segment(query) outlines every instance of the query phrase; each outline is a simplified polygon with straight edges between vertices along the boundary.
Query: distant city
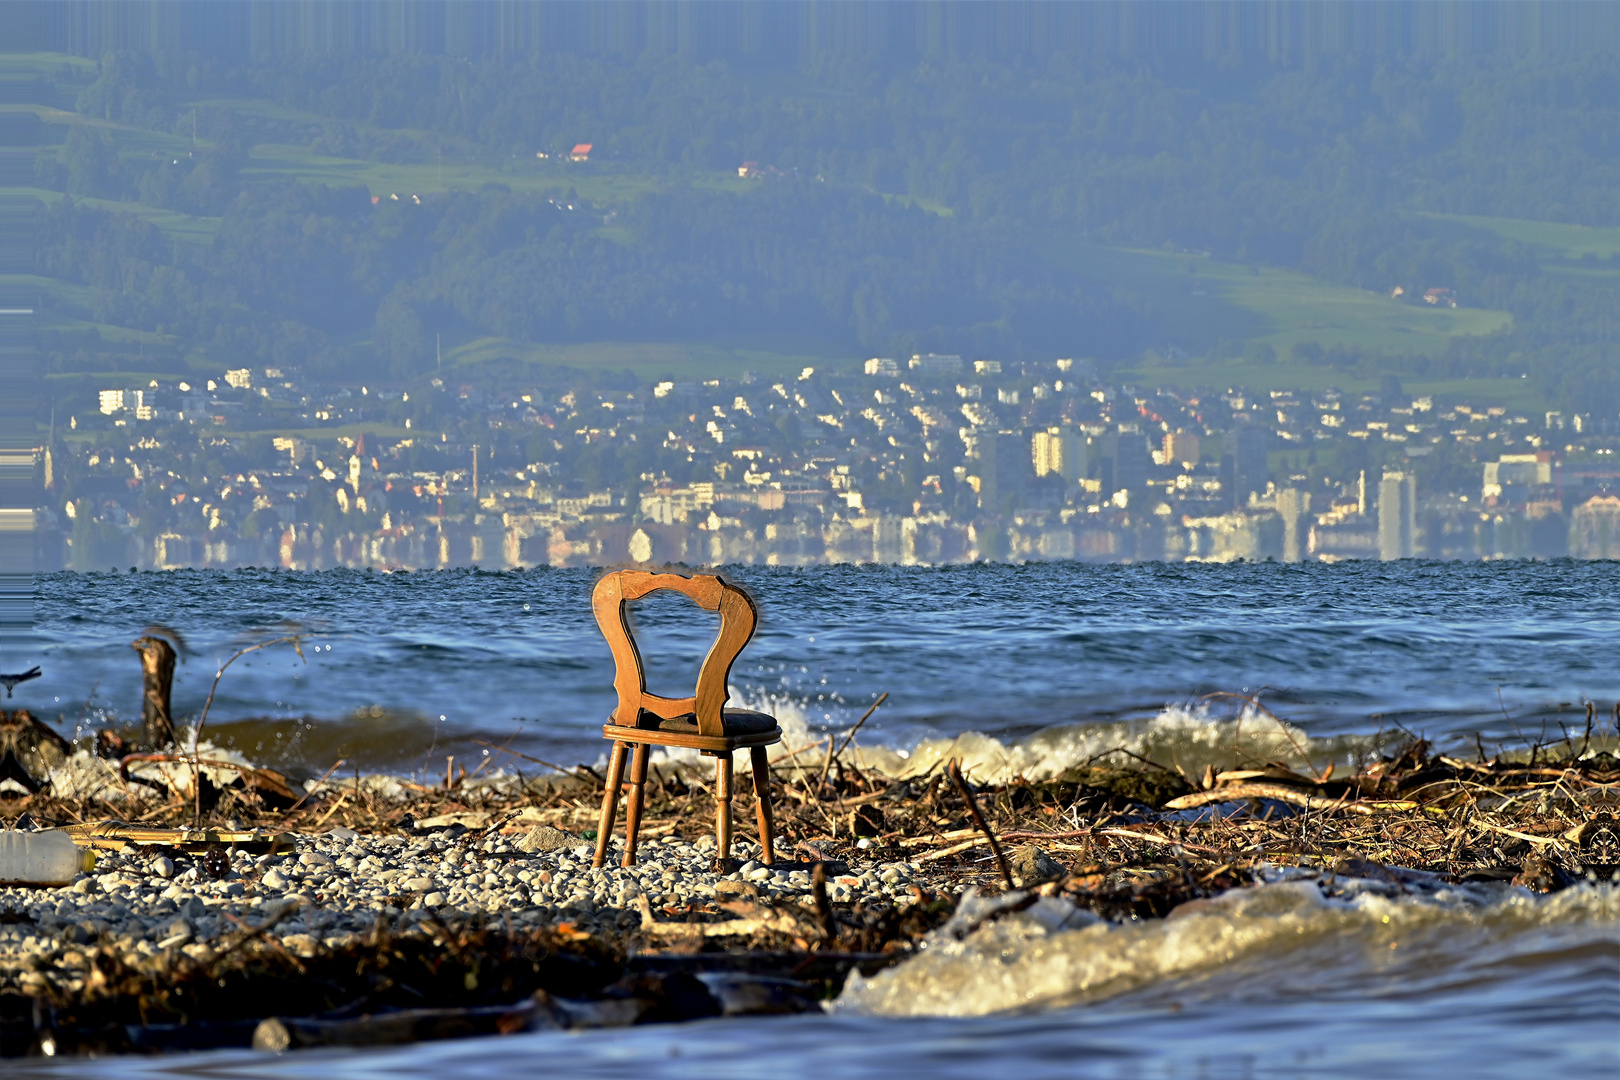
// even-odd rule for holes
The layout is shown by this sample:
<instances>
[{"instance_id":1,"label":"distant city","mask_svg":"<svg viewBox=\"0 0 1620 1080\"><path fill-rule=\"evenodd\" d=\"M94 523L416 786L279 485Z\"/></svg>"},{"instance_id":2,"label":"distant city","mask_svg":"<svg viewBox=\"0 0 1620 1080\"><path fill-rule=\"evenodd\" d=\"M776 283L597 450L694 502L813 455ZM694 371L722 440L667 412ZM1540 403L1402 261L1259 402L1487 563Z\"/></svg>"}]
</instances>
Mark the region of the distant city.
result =
<instances>
[{"instance_id":1,"label":"distant city","mask_svg":"<svg viewBox=\"0 0 1620 1080\"><path fill-rule=\"evenodd\" d=\"M930 353L865 361L862 374L817 370L690 382L617 380L610 390L459 380L449 371L407 389L315 384L290 368L234 368L209 379L108 383L66 416L58 414L39 460L38 562L42 569L116 570L244 567L420 569L641 564L939 564L980 560L1182 561L1620 557L1620 427L1616 417L1536 413L1407 393L1390 377L1379 392L1188 390L1109 383L1085 360L1006 363Z\"/></svg>"}]
</instances>

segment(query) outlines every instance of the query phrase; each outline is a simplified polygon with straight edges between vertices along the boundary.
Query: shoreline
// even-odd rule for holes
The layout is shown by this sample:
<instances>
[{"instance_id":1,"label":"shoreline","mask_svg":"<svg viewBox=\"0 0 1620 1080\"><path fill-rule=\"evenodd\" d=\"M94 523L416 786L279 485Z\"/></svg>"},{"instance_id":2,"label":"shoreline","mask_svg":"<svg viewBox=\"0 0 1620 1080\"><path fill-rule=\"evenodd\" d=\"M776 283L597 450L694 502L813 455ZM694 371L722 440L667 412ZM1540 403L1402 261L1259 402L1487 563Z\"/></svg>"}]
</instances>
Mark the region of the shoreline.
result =
<instances>
[{"instance_id":1,"label":"shoreline","mask_svg":"<svg viewBox=\"0 0 1620 1080\"><path fill-rule=\"evenodd\" d=\"M772 791L780 828L776 866L763 865L758 844L739 840L728 863L715 858L711 800L696 774L675 765L651 774L637 868L588 867L600 791L590 777L464 783L410 791L391 778L336 780L295 807L276 809L267 790L242 782L218 792L205 831L178 834L106 825L79 839L103 847L96 871L63 888L0 888L0 953L7 985L0 997L0 1055L143 1052L229 1046L374 1045L446 1036L819 1010L855 969L865 976L912 957L947 925L967 934L1001 918L1148 920L1289 874L1324 889L1484 887L1550 893L1584 882L1614 883L1620 866L1620 764L1610 750L1534 747L1523 761L1462 762L1415 743L1337 779L1273 765L1188 777L1148 761L1074 769L1055 781L956 787L943 772L899 781L835 759L828 771L786 763L773 768ZM196 810L188 793L132 795L152 827L189 825ZM44 794L20 801L35 824L89 819L92 799L75 806Z\"/></svg>"}]
</instances>

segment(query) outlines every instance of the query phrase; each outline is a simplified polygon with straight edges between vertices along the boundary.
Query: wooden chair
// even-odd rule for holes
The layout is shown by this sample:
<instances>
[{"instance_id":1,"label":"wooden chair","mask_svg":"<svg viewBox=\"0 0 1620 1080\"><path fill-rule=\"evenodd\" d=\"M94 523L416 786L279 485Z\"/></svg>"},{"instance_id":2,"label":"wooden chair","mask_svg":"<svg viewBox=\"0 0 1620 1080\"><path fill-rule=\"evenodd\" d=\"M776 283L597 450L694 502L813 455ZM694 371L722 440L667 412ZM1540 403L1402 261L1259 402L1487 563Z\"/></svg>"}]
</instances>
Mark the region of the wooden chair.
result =
<instances>
[{"instance_id":1,"label":"wooden chair","mask_svg":"<svg viewBox=\"0 0 1620 1080\"><path fill-rule=\"evenodd\" d=\"M626 840L622 866L635 865L650 747L656 745L694 748L716 758L717 838L720 858L729 858L731 846L732 752L745 747L750 750L763 863L774 862L774 829L769 798L769 771L765 747L780 741L783 733L773 717L756 711L725 708L729 670L754 633L758 615L750 596L740 588L714 575L685 576L624 569L605 575L592 592L593 613L615 659L618 703L602 733L613 743L592 866L602 867L613 828L627 756L634 750L626 803ZM692 599L702 609L721 613L720 631L701 667L694 696L676 700L648 693L643 665L627 617L628 604L659 590L675 591Z\"/></svg>"}]
</instances>

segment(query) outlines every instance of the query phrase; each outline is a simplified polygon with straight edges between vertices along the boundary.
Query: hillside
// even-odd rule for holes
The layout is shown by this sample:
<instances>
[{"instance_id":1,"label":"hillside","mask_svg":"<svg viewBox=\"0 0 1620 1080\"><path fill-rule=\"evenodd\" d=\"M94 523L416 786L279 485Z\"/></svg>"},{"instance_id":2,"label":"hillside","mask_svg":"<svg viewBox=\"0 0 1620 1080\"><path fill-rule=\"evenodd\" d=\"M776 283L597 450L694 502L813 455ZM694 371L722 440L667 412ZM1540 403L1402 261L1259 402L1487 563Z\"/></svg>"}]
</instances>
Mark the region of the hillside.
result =
<instances>
[{"instance_id":1,"label":"hillside","mask_svg":"<svg viewBox=\"0 0 1620 1080\"><path fill-rule=\"evenodd\" d=\"M101 62L39 54L7 60L30 77L25 101L5 107L38 119L33 186L7 191L41 200L34 272L3 284L41 309L41 342L53 371L177 371L263 361L401 380L436 366L506 360L689 375L850 366L869 355L937 349L1010 359L1076 355L1123 368L1292 362L1369 378L1384 370L1423 380L1523 376L1548 398L1617 405L1611 301L1620 252L1613 201L1592 194L1613 181L1613 59L1209 66L1094 60L807 63L798 72L651 57L632 62L568 56L508 62L405 56L226 67L188 56L111 55ZM1427 288L1453 289L1458 307L1414 303Z\"/></svg>"}]
</instances>

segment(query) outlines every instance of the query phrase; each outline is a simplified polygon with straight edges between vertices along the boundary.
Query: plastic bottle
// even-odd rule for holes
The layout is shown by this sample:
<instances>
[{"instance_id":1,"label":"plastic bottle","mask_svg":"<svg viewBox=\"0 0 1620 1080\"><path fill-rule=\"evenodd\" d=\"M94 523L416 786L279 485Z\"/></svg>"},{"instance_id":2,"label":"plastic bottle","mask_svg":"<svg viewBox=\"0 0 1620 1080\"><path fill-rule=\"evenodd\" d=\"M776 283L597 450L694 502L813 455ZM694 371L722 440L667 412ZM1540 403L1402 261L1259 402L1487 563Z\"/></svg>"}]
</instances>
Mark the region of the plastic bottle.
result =
<instances>
[{"instance_id":1,"label":"plastic bottle","mask_svg":"<svg viewBox=\"0 0 1620 1080\"><path fill-rule=\"evenodd\" d=\"M55 830L32 832L4 829L0 833L0 886L58 886L72 884L81 872L89 872L95 865L94 850L80 850L65 831Z\"/></svg>"}]
</instances>

